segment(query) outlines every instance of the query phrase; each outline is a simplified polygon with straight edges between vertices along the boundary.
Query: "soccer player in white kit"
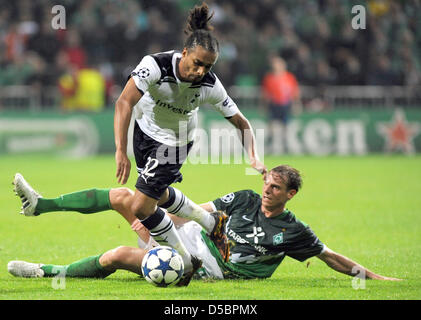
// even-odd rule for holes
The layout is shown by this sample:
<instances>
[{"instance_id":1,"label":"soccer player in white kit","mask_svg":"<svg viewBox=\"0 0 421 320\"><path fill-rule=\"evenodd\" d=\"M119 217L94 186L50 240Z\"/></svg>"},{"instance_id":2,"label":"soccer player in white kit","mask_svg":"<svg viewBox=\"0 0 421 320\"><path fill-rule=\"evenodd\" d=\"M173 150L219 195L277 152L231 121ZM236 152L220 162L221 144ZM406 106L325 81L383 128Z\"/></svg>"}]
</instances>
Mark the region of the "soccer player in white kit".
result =
<instances>
[{"instance_id":1,"label":"soccer player in white kit","mask_svg":"<svg viewBox=\"0 0 421 320\"><path fill-rule=\"evenodd\" d=\"M210 31L208 8L205 4L190 11L187 30L189 34L182 52L170 51L145 56L131 74L123 91L116 103L115 109L114 126L116 149L117 178L119 183L125 184L129 177L131 165L127 155L127 132L134 107L143 115L135 120L133 146L138 174L135 192L127 188L97 189L82 190L53 199L44 198L31 188L22 175L16 174L14 181L15 190L22 200L22 213L27 216L36 216L43 213L55 211L75 211L83 213L93 213L112 209L119 212L131 226L138 218L155 239L176 249L183 258L186 273L177 285L187 285L193 275L201 266L201 261L187 250L172 221L162 208L180 217L196 221L205 229L221 255L224 261L228 261L229 255L228 239L224 231L228 216L221 211L215 211L210 214L200 206L191 201L180 191L170 185L183 179L179 171L193 143L199 105L210 104L241 131L243 145L247 151L252 167L264 175L267 169L257 156L254 136L250 124L229 96L218 78L210 69L216 62L218 55L218 43Z\"/></svg>"},{"instance_id":2,"label":"soccer player in white kit","mask_svg":"<svg viewBox=\"0 0 421 320\"><path fill-rule=\"evenodd\" d=\"M134 193L126 191L110 193L110 197L118 197L121 204L117 209L125 218L132 216L138 218L155 238L159 238L179 251L183 258L187 269L195 269L198 264L185 248L171 220L161 208L182 210L203 218L203 224L222 229L227 217L216 212L211 220L208 214L201 215L201 207L190 208L188 199L178 190L169 185L182 180L182 176L179 171L193 143L199 105L210 104L241 132L243 145L247 151L251 165L256 170L265 175L267 169L258 157L252 127L229 96L218 78L211 70L218 57L219 47L218 40L212 35L208 8L205 3L191 10L185 32L188 36L182 52L170 51L145 56L131 74L115 106L114 128L116 149L115 157L117 170L116 176L119 183L126 184L132 166L127 155L127 133L134 107L140 110L141 116L135 120L133 145L137 169L139 174Z\"/></svg>"}]
</instances>

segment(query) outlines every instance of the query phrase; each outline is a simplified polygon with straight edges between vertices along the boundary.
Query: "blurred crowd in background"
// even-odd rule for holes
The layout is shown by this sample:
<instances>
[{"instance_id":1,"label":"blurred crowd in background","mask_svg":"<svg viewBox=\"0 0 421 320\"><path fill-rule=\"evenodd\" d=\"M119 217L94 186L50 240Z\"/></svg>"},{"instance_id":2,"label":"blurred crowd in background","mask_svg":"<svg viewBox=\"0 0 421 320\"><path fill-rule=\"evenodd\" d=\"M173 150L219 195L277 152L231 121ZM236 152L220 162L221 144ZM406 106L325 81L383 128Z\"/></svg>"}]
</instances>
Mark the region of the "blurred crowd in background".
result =
<instances>
[{"instance_id":1,"label":"blurred crowd in background","mask_svg":"<svg viewBox=\"0 0 421 320\"><path fill-rule=\"evenodd\" d=\"M206 0L214 14L212 21L220 44L220 56L214 70L227 88L231 86L259 85L270 67L268 57L275 52L283 57L290 72L294 74L300 85L421 85L421 1L377 0L358 1L338 0ZM189 9L202 2L190 0L160 0L140 1L86 0L82 1L22 0L2 1L0 7L0 86L16 85L47 86L58 86L63 96L69 98L63 102L71 107L76 83L101 89L104 95L96 97L92 94L84 99L96 99L98 104L113 105L111 90L116 85L121 88L130 72L145 54L182 48L185 37L183 32ZM367 14L365 30L353 30L351 23L353 15L350 8L357 4L364 5ZM54 14L50 11L55 4L61 4L66 9L66 30L53 30L51 23Z\"/></svg>"}]
</instances>

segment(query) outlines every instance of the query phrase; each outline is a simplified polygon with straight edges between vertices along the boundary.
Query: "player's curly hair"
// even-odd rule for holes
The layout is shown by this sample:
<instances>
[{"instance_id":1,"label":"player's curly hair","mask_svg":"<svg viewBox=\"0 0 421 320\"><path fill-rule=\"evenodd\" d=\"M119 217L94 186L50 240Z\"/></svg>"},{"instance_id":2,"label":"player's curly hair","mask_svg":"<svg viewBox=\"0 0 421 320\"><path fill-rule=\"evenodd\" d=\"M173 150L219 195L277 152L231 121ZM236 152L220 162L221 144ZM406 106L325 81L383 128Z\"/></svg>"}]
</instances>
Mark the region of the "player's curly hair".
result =
<instances>
[{"instance_id":1,"label":"player's curly hair","mask_svg":"<svg viewBox=\"0 0 421 320\"><path fill-rule=\"evenodd\" d=\"M288 165L280 165L270 170L270 172L272 172L278 174L284 182L286 184L287 190L291 190L293 189L297 191L297 193L302 186L302 179L299 171L296 169Z\"/></svg>"},{"instance_id":2,"label":"player's curly hair","mask_svg":"<svg viewBox=\"0 0 421 320\"><path fill-rule=\"evenodd\" d=\"M188 36L184 44L184 48L191 49L197 46L201 46L205 49L211 52L219 53L219 44L216 38L212 35L211 31L214 29L210 22L211 18L213 17L213 13L209 15L209 7L204 1L201 6L196 6L190 10L186 28L185 27L184 33Z\"/></svg>"}]
</instances>

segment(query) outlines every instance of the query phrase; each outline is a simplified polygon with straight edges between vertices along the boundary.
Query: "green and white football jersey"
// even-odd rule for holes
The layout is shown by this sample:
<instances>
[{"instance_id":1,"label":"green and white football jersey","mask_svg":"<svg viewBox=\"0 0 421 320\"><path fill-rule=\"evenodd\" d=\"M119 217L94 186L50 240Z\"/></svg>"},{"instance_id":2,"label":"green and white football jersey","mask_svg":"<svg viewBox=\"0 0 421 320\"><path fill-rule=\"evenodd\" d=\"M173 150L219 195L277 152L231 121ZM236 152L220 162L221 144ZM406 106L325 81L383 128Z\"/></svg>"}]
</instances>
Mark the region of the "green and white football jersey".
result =
<instances>
[{"instance_id":1,"label":"green and white football jersey","mask_svg":"<svg viewBox=\"0 0 421 320\"><path fill-rule=\"evenodd\" d=\"M323 251L324 246L308 225L296 218L292 212L286 209L281 215L268 219L261 210L261 199L260 195L251 190L244 190L226 195L213 201L216 209L225 211L229 217L226 231L230 245L230 260L227 264L218 258L218 263L224 273L224 278L263 278L270 277L278 266L286 256L302 261L319 254ZM210 240L204 239L214 254L217 250Z\"/></svg>"}]
</instances>

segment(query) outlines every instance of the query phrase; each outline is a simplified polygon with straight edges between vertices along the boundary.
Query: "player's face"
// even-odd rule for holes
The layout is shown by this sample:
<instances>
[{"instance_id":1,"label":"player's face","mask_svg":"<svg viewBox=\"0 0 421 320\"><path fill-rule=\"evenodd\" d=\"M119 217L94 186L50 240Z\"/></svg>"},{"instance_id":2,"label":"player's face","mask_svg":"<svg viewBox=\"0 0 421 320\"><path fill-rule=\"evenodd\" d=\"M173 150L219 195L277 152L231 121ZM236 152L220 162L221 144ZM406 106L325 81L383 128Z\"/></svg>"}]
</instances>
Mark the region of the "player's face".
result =
<instances>
[{"instance_id":1,"label":"player's face","mask_svg":"<svg viewBox=\"0 0 421 320\"><path fill-rule=\"evenodd\" d=\"M214 52L209 51L200 46L196 46L195 48L189 49L184 49L182 53L182 57L179 66L179 72L182 80L189 82L199 82L210 70L217 60L218 54Z\"/></svg>"},{"instance_id":2,"label":"player's face","mask_svg":"<svg viewBox=\"0 0 421 320\"><path fill-rule=\"evenodd\" d=\"M262 195L262 205L268 208L272 208L283 207L287 201L291 199L296 193L296 190L292 189L293 190L287 190L287 187L282 178L277 174L270 172L267 176L266 180L264 183Z\"/></svg>"}]
</instances>

